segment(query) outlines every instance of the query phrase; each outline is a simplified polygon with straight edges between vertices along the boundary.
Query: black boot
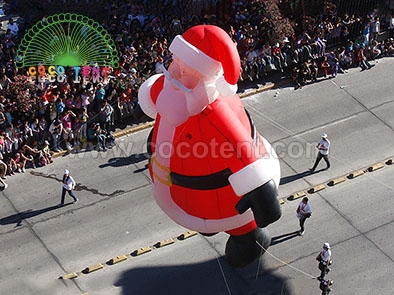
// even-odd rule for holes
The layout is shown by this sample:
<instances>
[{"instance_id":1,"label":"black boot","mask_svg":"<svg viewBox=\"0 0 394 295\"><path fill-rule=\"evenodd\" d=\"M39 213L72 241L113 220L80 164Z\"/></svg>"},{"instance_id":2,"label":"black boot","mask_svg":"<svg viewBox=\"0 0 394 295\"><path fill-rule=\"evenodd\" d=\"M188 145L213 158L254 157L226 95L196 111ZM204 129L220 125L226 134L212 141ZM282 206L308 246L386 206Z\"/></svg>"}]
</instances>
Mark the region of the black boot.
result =
<instances>
[{"instance_id":1,"label":"black boot","mask_svg":"<svg viewBox=\"0 0 394 295\"><path fill-rule=\"evenodd\" d=\"M236 209L240 214L244 213L247 209L251 208L256 222L259 227L263 228L279 219L281 215L281 209L280 204L278 198L278 192L274 181L270 179L270 181L248 193L241 198L236 205Z\"/></svg>"},{"instance_id":2,"label":"black boot","mask_svg":"<svg viewBox=\"0 0 394 295\"><path fill-rule=\"evenodd\" d=\"M252 231L244 235L238 236L230 236L226 244L225 252L227 261L231 267L242 267L246 266L251 263L262 255L271 243L271 237L266 229L257 228ZM257 241L264 249L263 249L255 242Z\"/></svg>"}]
</instances>

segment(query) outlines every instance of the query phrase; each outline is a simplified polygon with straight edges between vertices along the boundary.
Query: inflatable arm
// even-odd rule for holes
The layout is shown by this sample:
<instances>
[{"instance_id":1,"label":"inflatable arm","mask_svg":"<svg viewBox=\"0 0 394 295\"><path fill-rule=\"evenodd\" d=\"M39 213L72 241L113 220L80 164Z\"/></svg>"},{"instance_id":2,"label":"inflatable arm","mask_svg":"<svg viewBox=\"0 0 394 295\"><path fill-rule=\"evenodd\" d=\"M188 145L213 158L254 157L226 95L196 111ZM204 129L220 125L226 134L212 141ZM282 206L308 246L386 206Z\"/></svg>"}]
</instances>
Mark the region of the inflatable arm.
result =
<instances>
[{"instance_id":1,"label":"inflatable arm","mask_svg":"<svg viewBox=\"0 0 394 295\"><path fill-rule=\"evenodd\" d=\"M139 89L138 96L139 103L141 108L145 114L155 120L157 114L156 101L159 92L162 88L164 81L164 74L156 74L148 79L141 85Z\"/></svg>"}]
</instances>

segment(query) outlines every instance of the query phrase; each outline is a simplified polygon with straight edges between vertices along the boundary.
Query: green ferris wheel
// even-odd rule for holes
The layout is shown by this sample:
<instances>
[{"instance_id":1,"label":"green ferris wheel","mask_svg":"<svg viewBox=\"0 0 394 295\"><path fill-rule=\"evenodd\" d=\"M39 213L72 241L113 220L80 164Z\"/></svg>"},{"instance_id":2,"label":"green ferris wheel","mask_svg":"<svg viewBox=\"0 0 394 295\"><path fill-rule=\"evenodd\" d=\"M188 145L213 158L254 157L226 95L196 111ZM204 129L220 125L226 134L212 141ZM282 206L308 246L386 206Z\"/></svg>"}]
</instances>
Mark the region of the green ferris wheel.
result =
<instances>
[{"instance_id":1,"label":"green ferris wheel","mask_svg":"<svg viewBox=\"0 0 394 295\"><path fill-rule=\"evenodd\" d=\"M18 68L28 67L41 65L78 66L82 66L86 65L118 67L119 63L119 57L113 39L105 29L99 24L88 17L76 14L66 13L50 16L40 21L30 28L24 36L20 43L17 53L16 64Z\"/></svg>"}]
</instances>

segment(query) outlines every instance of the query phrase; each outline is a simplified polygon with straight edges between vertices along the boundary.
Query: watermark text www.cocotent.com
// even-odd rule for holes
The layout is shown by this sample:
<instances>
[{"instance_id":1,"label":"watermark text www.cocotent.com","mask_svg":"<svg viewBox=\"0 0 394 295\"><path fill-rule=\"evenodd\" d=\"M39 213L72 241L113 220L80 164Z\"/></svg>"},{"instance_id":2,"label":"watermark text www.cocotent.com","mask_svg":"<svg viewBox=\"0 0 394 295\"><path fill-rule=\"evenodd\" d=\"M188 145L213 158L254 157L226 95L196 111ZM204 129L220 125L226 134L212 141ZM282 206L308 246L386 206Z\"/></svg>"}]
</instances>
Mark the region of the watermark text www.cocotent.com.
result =
<instances>
[{"instance_id":1,"label":"watermark text www.cocotent.com","mask_svg":"<svg viewBox=\"0 0 394 295\"><path fill-rule=\"evenodd\" d=\"M296 141L288 143L280 141L275 142L267 149L249 142L240 142L235 146L229 142L219 143L213 139L210 143L202 142L197 142L192 145L187 142L183 142L175 146L170 142L165 142L155 146L151 144L150 149L154 150L156 155L158 155L162 158L169 158L175 156L181 159L185 159L191 157L199 159L209 157L213 159L219 158L228 159L235 157L255 157L259 158L263 151L267 157L276 157L281 160L288 157L292 159L298 159L303 158L310 159L315 157L316 153L315 147L318 142L302 142ZM88 158L100 158L104 159L113 158L122 158L131 156L148 158L147 149L148 145L137 145L133 142L120 141L113 147L105 151L97 152L93 143L86 143L81 148L77 148L70 154L70 158L75 158L79 159Z\"/></svg>"}]
</instances>

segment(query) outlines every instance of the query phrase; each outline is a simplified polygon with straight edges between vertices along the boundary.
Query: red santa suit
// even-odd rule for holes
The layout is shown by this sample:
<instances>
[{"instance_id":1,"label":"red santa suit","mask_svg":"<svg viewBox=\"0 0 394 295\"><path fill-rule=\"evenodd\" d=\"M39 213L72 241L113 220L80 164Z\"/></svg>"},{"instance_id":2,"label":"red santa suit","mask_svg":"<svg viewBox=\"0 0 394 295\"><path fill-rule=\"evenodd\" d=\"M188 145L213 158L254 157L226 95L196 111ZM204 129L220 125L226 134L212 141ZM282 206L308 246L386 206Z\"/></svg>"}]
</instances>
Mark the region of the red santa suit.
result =
<instances>
[{"instance_id":1,"label":"red santa suit","mask_svg":"<svg viewBox=\"0 0 394 295\"><path fill-rule=\"evenodd\" d=\"M243 235L255 229L256 224L253 212L249 209L241 214L236 210L236 205L243 196L273 180L277 188L280 177L279 162L271 145L256 131L253 121L245 110L240 98L235 94L240 68L239 56L234 43L224 31L214 26L196 26L175 38L170 47L170 51L174 54L174 60L166 73L153 76L140 87L139 100L141 107L146 114L157 120L149 138L151 157L148 165L153 184L155 199L163 211L177 223L189 229L204 233L213 233L225 231L234 236Z\"/></svg>"}]
</instances>

